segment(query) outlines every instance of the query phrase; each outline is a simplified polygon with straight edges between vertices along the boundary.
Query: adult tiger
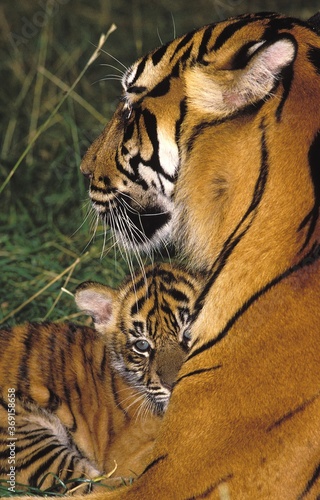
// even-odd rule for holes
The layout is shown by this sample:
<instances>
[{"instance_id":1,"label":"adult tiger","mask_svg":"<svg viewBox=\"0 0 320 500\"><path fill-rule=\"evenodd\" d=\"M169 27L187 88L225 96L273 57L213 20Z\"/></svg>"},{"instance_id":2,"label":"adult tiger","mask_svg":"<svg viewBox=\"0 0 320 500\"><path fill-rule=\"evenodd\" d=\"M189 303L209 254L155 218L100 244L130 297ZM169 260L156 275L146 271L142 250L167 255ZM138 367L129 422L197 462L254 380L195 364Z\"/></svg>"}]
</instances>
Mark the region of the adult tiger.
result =
<instances>
[{"instance_id":1,"label":"adult tiger","mask_svg":"<svg viewBox=\"0 0 320 500\"><path fill-rule=\"evenodd\" d=\"M90 196L99 213L110 218L110 223L125 244L139 250L155 245L172 234L194 266L200 267L209 273L208 283L198 302L192 330L193 348L179 375L151 463L132 487L100 498L176 500L218 498L226 490L232 499L314 499L320 496L320 356L319 347L320 241L319 226L320 184L320 37L314 24L274 14L252 14L238 17L199 29L163 46L135 63L123 78L123 97L109 125L87 152L81 169L91 180Z\"/></svg>"}]
</instances>

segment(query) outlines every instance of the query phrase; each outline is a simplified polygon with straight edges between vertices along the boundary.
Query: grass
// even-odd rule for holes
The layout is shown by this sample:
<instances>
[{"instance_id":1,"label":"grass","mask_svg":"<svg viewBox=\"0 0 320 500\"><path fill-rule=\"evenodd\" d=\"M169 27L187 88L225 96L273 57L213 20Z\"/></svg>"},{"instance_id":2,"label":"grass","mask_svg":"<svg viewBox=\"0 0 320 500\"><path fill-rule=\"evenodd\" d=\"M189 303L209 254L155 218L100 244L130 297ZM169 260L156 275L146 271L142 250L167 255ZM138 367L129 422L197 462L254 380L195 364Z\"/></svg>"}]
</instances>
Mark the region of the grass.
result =
<instances>
[{"instance_id":1,"label":"grass","mask_svg":"<svg viewBox=\"0 0 320 500\"><path fill-rule=\"evenodd\" d=\"M78 167L82 153L102 127L106 119L95 107L73 90L78 84L87 85L83 77L93 61L87 62L96 48L88 43L90 51L86 50L87 63L78 47L68 52L53 36L53 27L48 23L38 35L17 46L2 64L10 77L10 85L6 92L21 84L15 102L9 100L9 109L6 113L6 125L2 130L4 139L2 145L0 175L1 230L0 241L1 281L0 307L2 323L16 323L26 320L59 319L74 316L74 304L69 295L61 293L61 286L73 288L83 279L98 279L116 285L126 274L126 264L113 256L103 258L105 267L100 257L102 245L86 247L90 239L89 223L83 221L86 214L86 188ZM90 117L92 134L80 133L77 116L82 115L85 122ZM1 92L1 103L3 110L8 104L8 97ZM51 65L53 55L59 53L59 58ZM29 63L28 57L34 48L35 54ZM75 269L79 274L74 277ZM97 34L96 43L100 40ZM31 13L29 19L34 20ZM76 71L69 70L78 67Z\"/></svg>"},{"instance_id":2,"label":"grass","mask_svg":"<svg viewBox=\"0 0 320 500\"><path fill-rule=\"evenodd\" d=\"M67 187L65 201L61 195L61 187L51 194L46 193L46 184L38 188L42 192L38 201L27 195L25 202L18 200L16 205L9 205L9 221L2 234L0 240L3 245L0 255L6 274L6 295L0 304L3 322L11 320L15 321L17 315L32 307L32 317L36 319L47 319L52 313L61 319L71 316L63 314L64 306L67 310L71 307L62 299L61 282L66 287L72 280L72 274L76 268L94 262L96 257L83 249L80 256L78 250L74 248L72 239L63 234L54 221L55 214L52 210L46 217L41 217L43 201L49 205L59 206L62 202L69 203L70 191ZM23 161L32 166L34 162L34 148L41 137L51 126L60 121L59 113L64 103L71 97L75 99L96 118L104 119L91 105L74 93L74 89L81 80L86 71L99 55L99 49L95 50L70 87L44 69L44 55L47 51L48 37L45 31L39 49L39 71L35 83L35 90L29 126L28 143L0 187L0 195L13 184L14 177ZM50 81L58 82L65 92L57 99L49 113L43 112L38 95L42 93L44 85L43 75L49 75ZM68 110L71 114L63 119L69 124L70 136L73 141L75 157L80 158L79 143L79 134L74 122L74 110L69 100ZM108 273L109 281L116 283L118 279L112 279L114 264L118 261L113 261ZM77 185L79 192L83 191L82 179L77 172ZM119 269L119 278L123 278L122 267L126 268L124 263ZM32 193L34 187L34 182L30 179L29 187ZM44 115L44 121L38 126L40 114ZM23 233L15 230L23 223ZM107 36L100 39L101 49ZM111 26L110 33L115 29ZM5 144L10 140L5 138ZM89 276L95 274L89 271ZM67 219L62 217L63 223Z\"/></svg>"},{"instance_id":3,"label":"grass","mask_svg":"<svg viewBox=\"0 0 320 500\"><path fill-rule=\"evenodd\" d=\"M78 478L74 478L67 481L62 481L56 474L46 473L40 481L38 487L33 487L19 483L15 483L14 491L7 488L7 481L0 479L0 497L28 496L47 497L60 497L72 495L76 492L79 493L84 493L84 491L92 491L93 487L96 489L103 488L110 491L115 489L116 487L103 483L103 479L108 479L108 476L95 479ZM53 476L54 480L52 486L45 488L43 486L44 481L49 476ZM132 480L123 480L123 486L128 486L132 484Z\"/></svg>"}]
</instances>

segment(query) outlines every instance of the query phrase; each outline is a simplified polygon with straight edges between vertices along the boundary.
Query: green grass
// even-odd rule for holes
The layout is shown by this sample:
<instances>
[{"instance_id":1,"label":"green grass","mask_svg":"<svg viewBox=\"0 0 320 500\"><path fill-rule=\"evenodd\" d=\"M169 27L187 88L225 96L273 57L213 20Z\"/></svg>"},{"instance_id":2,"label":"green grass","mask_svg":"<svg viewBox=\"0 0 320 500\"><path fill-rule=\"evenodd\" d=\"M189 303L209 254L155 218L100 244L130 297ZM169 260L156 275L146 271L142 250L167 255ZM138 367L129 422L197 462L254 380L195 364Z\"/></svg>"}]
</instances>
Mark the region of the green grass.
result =
<instances>
[{"instance_id":1,"label":"green grass","mask_svg":"<svg viewBox=\"0 0 320 500\"><path fill-rule=\"evenodd\" d=\"M54 474L48 473L43 476L37 487L33 487L19 483L15 483L14 491L8 489L6 480L0 479L0 497L28 496L47 497L61 497L74 494L76 492L81 494L85 491L92 491L93 487L96 489L103 488L110 491L115 489L115 487L102 482L100 478L95 480L83 478L74 478L67 481L63 481L57 476ZM48 476L53 476L53 485L47 488L43 487L43 483ZM122 486L128 486L133 483L131 479L128 480L122 479Z\"/></svg>"}]
</instances>

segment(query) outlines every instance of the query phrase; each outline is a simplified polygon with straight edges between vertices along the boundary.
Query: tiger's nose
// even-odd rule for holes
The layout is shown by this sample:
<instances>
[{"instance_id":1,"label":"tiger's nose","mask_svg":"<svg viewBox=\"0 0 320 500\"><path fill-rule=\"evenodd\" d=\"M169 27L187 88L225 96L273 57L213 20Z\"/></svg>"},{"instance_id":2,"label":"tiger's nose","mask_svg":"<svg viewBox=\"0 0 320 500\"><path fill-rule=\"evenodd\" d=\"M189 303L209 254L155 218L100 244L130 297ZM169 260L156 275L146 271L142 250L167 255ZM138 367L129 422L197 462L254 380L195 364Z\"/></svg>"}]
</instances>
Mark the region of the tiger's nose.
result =
<instances>
[{"instance_id":1,"label":"tiger's nose","mask_svg":"<svg viewBox=\"0 0 320 500\"><path fill-rule=\"evenodd\" d=\"M80 169L85 178L89 178L87 179L92 180L93 174L89 172L88 172L80 167Z\"/></svg>"},{"instance_id":2,"label":"tiger's nose","mask_svg":"<svg viewBox=\"0 0 320 500\"><path fill-rule=\"evenodd\" d=\"M89 159L88 157L88 153L87 153L82 160L80 167L80 170L85 177L90 179L91 180L93 176L94 167L97 157L98 156L94 155Z\"/></svg>"}]
</instances>

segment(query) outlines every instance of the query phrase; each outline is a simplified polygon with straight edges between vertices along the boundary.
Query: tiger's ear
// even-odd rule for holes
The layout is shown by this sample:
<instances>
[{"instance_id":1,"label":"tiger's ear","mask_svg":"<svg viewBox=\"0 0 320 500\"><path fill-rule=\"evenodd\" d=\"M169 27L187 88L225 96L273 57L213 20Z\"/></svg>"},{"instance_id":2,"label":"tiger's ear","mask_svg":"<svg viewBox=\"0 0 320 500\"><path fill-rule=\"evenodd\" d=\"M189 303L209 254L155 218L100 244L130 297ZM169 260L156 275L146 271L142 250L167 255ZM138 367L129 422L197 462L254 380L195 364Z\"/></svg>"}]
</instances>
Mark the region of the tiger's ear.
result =
<instances>
[{"instance_id":1,"label":"tiger's ear","mask_svg":"<svg viewBox=\"0 0 320 500\"><path fill-rule=\"evenodd\" d=\"M87 281L78 286L75 292L75 300L79 309L86 314L92 316L94 323L96 329L102 333L104 333L106 327L110 327L116 320L118 309L118 298L117 291L109 287L96 282Z\"/></svg>"},{"instance_id":2,"label":"tiger's ear","mask_svg":"<svg viewBox=\"0 0 320 500\"><path fill-rule=\"evenodd\" d=\"M248 44L246 50L242 49L227 62L224 60L222 64L219 60L219 54L209 54L203 64L193 66L186 76L186 87L190 105L202 112L209 112L220 118L228 115L246 106L257 102L269 96L281 78L281 72L294 61L296 53L296 44L292 36L283 34L279 36L275 41L271 42L260 41L252 44Z\"/></svg>"}]
</instances>

